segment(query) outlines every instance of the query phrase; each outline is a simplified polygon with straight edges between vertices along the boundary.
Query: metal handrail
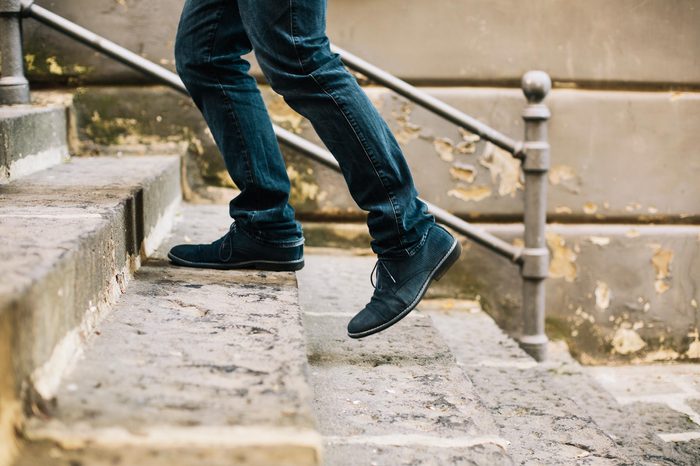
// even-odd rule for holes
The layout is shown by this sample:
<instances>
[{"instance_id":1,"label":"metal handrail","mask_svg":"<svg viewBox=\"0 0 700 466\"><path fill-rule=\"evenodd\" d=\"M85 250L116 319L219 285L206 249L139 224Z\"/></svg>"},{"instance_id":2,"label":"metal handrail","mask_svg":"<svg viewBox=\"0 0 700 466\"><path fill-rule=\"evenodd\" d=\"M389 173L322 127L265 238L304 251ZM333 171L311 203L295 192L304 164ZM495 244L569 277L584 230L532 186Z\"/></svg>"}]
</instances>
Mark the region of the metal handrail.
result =
<instances>
[{"instance_id":1,"label":"metal handrail","mask_svg":"<svg viewBox=\"0 0 700 466\"><path fill-rule=\"evenodd\" d=\"M333 45L333 50L340 54L345 64L444 118L472 132L519 157L525 174L524 247L516 247L423 199L430 212L440 222L519 265L523 282L523 312L524 330L519 339L521 346L538 361L545 360L547 340L544 330L544 282L548 273L548 251L544 243L544 231L546 220L546 174L549 167L549 149L546 124L550 113L542 102L551 88L551 81L545 72L529 72L524 76L522 85L528 104L523 114L525 122L525 142L517 142L477 120L382 70ZM11 26L0 33L0 49L4 56L19 57L19 67L12 61L7 73L4 64L0 76L0 104L29 103L28 87L22 88L21 32L19 26L20 15L33 18L134 69L150 76L185 95L190 95L178 75L36 4L31 0L0 0L0 19ZM274 124L275 134L280 142L339 172L338 163L330 152L291 132Z\"/></svg>"},{"instance_id":2,"label":"metal handrail","mask_svg":"<svg viewBox=\"0 0 700 466\"><path fill-rule=\"evenodd\" d=\"M331 49L340 55L346 66L364 75L370 79L396 92L446 120L475 134L516 156L521 153L523 146L521 142L517 142L487 125L444 102L417 88L376 66L335 45L331 45Z\"/></svg>"}]
</instances>

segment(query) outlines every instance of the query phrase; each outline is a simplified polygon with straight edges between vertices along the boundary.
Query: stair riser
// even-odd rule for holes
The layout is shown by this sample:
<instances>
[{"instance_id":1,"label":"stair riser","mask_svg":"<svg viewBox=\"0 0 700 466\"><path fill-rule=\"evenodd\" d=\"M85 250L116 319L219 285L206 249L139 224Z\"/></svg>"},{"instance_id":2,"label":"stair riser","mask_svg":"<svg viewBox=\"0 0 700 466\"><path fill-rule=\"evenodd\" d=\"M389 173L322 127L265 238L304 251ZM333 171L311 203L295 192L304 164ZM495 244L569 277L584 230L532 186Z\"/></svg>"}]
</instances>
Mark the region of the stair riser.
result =
<instances>
[{"instance_id":1,"label":"stair riser","mask_svg":"<svg viewBox=\"0 0 700 466\"><path fill-rule=\"evenodd\" d=\"M58 164L65 161L69 158L69 151L67 137L66 108L59 106L44 107L14 106L0 108L0 183L5 183Z\"/></svg>"},{"instance_id":2,"label":"stair riser","mask_svg":"<svg viewBox=\"0 0 700 466\"><path fill-rule=\"evenodd\" d=\"M181 445L165 448L161 445L126 445L104 448L100 445L94 445L84 448L71 447L62 449L58 455L54 439L33 445L31 456L24 456L18 466L27 466L37 464L48 464L40 462L50 458L51 466L72 466L76 464L83 464L93 466L110 466L117 464L148 466L229 466L234 464L240 466L318 466L320 462L317 444L319 440L316 435L312 443L305 445L295 442L287 445L283 444L271 445L261 438L263 444L234 447L228 447L215 442L209 447ZM302 433L297 437L303 437Z\"/></svg>"}]
</instances>

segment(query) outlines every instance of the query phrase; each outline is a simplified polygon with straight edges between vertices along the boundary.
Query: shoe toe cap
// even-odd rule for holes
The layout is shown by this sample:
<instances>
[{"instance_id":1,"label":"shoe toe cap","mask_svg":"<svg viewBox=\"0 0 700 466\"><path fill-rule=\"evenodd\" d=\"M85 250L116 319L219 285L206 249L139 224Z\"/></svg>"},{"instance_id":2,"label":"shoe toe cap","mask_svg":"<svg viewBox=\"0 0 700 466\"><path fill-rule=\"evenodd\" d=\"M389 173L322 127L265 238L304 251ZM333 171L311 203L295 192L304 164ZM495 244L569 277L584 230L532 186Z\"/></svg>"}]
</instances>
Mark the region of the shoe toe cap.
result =
<instances>
[{"instance_id":1,"label":"shoe toe cap","mask_svg":"<svg viewBox=\"0 0 700 466\"><path fill-rule=\"evenodd\" d=\"M195 248L191 245L182 244L184 245L177 245L171 248L169 252L169 256L179 259L186 260L191 260L193 256L193 251Z\"/></svg>"},{"instance_id":2,"label":"shoe toe cap","mask_svg":"<svg viewBox=\"0 0 700 466\"><path fill-rule=\"evenodd\" d=\"M348 336L358 336L368 331L375 329L385 323L382 319L369 309L365 308L350 320L347 327Z\"/></svg>"}]
</instances>

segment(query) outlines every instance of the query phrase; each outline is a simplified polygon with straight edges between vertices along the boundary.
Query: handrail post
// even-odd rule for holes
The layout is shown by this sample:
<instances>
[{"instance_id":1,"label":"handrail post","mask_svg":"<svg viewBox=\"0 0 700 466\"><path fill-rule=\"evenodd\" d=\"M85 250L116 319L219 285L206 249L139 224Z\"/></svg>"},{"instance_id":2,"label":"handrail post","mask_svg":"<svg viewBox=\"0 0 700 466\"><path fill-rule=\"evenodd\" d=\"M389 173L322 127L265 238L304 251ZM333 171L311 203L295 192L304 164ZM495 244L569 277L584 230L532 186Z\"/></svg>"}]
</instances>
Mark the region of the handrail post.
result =
<instances>
[{"instance_id":1,"label":"handrail post","mask_svg":"<svg viewBox=\"0 0 700 466\"><path fill-rule=\"evenodd\" d=\"M547 189L547 174L550 163L547 123L551 113L543 101L551 89L551 80L544 71L530 71L523 76L522 89L528 102L522 115L525 125L525 138L523 146L522 161L525 180L524 205L524 245L520 270L523 282L522 301L523 330L519 340L521 347L537 361L543 361L546 357L548 339L545 333L545 280L548 276L549 254L545 240Z\"/></svg>"},{"instance_id":2,"label":"handrail post","mask_svg":"<svg viewBox=\"0 0 700 466\"><path fill-rule=\"evenodd\" d=\"M2 60L0 74L0 105L30 103L29 83L24 74L22 46L21 13L21 0L0 0L0 56Z\"/></svg>"}]
</instances>

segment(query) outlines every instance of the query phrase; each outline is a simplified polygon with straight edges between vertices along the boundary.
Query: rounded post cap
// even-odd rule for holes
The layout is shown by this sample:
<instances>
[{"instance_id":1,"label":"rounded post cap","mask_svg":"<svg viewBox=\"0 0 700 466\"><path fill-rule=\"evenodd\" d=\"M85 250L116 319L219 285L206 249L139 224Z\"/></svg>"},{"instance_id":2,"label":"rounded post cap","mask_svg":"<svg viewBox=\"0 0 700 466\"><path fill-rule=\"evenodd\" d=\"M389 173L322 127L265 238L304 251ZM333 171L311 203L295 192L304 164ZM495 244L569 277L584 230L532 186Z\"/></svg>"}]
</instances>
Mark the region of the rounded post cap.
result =
<instances>
[{"instance_id":1,"label":"rounded post cap","mask_svg":"<svg viewBox=\"0 0 700 466\"><path fill-rule=\"evenodd\" d=\"M530 103L539 103L543 101L551 89L551 80L548 74L544 71L532 70L534 71L529 71L523 76L521 84L523 92Z\"/></svg>"}]
</instances>

